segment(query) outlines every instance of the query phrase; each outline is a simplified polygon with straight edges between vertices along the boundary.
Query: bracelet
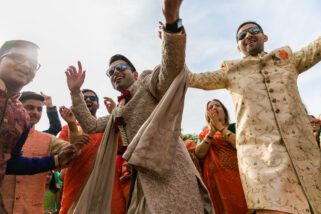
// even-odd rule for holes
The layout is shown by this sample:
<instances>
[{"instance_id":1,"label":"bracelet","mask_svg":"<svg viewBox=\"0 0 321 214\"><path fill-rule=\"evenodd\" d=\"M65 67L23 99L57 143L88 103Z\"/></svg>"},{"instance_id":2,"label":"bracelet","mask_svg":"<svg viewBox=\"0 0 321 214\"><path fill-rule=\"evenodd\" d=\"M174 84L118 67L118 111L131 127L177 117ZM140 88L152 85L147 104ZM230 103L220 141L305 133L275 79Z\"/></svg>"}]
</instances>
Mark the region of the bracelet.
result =
<instances>
[{"instance_id":1,"label":"bracelet","mask_svg":"<svg viewBox=\"0 0 321 214\"><path fill-rule=\"evenodd\" d=\"M207 141L206 138L202 140L204 141L201 141L208 145L212 142L211 141Z\"/></svg>"},{"instance_id":2,"label":"bracelet","mask_svg":"<svg viewBox=\"0 0 321 214\"><path fill-rule=\"evenodd\" d=\"M207 133L206 138L207 138L211 140L213 139L213 136L211 136L208 134Z\"/></svg>"},{"instance_id":3,"label":"bracelet","mask_svg":"<svg viewBox=\"0 0 321 214\"><path fill-rule=\"evenodd\" d=\"M227 130L228 133L227 134L223 134L223 136L228 138L228 136L229 138L232 133L231 131Z\"/></svg>"},{"instance_id":4,"label":"bracelet","mask_svg":"<svg viewBox=\"0 0 321 214\"><path fill-rule=\"evenodd\" d=\"M222 128L224 129L218 130L218 131L222 133L224 132L224 131L227 127Z\"/></svg>"}]
</instances>

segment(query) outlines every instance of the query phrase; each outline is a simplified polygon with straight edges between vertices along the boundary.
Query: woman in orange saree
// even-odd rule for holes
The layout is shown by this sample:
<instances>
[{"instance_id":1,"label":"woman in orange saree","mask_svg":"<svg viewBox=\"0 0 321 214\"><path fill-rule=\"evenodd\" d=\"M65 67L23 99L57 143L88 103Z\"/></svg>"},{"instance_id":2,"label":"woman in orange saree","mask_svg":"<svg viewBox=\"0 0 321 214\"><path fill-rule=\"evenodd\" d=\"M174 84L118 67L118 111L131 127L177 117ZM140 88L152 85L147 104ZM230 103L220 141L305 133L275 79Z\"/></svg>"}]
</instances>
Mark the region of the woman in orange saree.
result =
<instances>
[{"instance_id":1,"label":"woman in orange saree","mask_svg":"<svg viewBox=\"0 0 321 214\"><path fill-rule=\"evenodd\" d=\"M202 140L200 144L198 144L195 150L195 155L202 161L202 178L209 191L216 213L221 214L244 214L248 211L241 183L238 167L237 156L235 146L235 124L229 125L229 117L228 112L224 105L219 100L215 99L208 102L206 108L206 113L205 115L207 123L207 127L199 134L199 138Z\"/></svg>"}]
</instances>

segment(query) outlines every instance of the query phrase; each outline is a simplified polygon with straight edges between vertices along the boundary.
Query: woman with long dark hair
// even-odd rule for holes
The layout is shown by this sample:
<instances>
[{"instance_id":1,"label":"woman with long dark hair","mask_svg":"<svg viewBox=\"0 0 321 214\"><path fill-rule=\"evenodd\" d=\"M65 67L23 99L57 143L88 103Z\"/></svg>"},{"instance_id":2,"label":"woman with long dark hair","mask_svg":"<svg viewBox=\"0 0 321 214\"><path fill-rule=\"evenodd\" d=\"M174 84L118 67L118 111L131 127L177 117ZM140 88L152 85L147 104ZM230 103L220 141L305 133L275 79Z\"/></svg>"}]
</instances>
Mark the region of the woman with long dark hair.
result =
<instances>
[{"instance_id":1,"label":"woman with long dark hair","mask_svg":"<svg viewBox=\"0 0 321 214\"><path fill-rule=\"evenodd\" d=\"M247 208L243 190L242 187L238 168L237 157L235 146L236 145L235 124L229 125L229 116L226 108L219 100L215 99L208 102L206 108L206 113L205 115L207 123L207 127L199 134L199 138L202 140L200 144L198 144L195 150L195 155L202 161L202 178L210 193L211 197L216 213L233 214L243 214L247 213Z\"/></svg>"}]
</instances>

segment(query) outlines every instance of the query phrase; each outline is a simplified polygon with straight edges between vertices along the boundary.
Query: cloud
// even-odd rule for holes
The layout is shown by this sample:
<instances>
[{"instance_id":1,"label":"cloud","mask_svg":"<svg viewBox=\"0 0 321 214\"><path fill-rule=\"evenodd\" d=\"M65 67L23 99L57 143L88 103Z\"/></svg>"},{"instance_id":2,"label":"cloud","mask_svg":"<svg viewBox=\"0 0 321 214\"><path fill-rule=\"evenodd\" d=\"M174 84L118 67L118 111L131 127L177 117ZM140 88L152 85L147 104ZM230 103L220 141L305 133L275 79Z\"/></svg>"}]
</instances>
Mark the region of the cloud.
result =
<instances>
[{"instance_id":1,"label":"cloud","mask_svg":"<svg viewBox=\"0 0 321 214\"><path fill-rule=\"evenodd\" d=\"M158 21L162 20L161 1L141 0L72 0L68 1L60 0L51 1L35 0L22 1L13 0L3 2L0 16L1 30L0 41L19 38L27 39L38 43L41 48L41 62L42 66L32 84L28 85L25 90L43 91L52 96L56 105L70 105L70 98L66 84L64 72L68 65L75 64L77 60L81 60L87 72L84 87L95 89L100 97L105 96L116 97L118 93L113 90L105 73L107 66L108 60L114 53L122 53L129 57L139 71L146 69L151 69L161 61L160 41L157 37ZM229 1L207 0L200 1L184 1L181 9L181 15L188 35L187 52L187 65L195 72L217 70L222 60L240 58L241 54L236 51L235 30L242 21L255 20L261 23L266 33L269 37L269 41L266 45L266 50L269 51L284 45L290 45L295 51L306 45L321 34L321 5L318 0L297 1L293 0L233 0ZM225 90L213 91L188 90L185 103L183 122L182 126L185 133L199 133L205 123L204 116L205 103L210 99L219 98L228 107L231 117L235 122L234 109L229 95ZM321 85L317 80L321 79L321 66L317 65L299 78L299 87L302 99L312 113L318 115L321 111L320 93ZM37 128L46 130L48 122L44 116ZM106 111L101 103L100 115L105 115Z\"/></svg>"}]
</instances>

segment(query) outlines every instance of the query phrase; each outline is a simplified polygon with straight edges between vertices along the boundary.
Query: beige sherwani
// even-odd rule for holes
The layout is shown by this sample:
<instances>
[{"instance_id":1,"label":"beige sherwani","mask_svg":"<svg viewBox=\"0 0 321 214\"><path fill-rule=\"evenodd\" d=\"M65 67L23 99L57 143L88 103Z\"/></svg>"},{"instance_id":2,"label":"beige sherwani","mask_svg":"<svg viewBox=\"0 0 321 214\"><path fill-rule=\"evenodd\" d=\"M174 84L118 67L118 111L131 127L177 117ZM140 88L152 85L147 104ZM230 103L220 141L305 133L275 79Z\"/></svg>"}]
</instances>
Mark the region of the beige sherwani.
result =
<instances>
[{"instance_id":1,"label":"beige sherwani","mask_svg":"<svg viewBox=\"0 0 321 214\"><path fill-rule=\"evenodd\" d=\"M297 76L321 60L321 36L319 38L298 52L292 53L291 49L287 46L268 53L261 53L256 57L248 56L241 60L224 61L221 69L217 71L194 74L190 74L189 87L199 88L207 90L226 88L231 93L235 108L237 120L237 150L240 174L249 209L266 209L277 210L292 213L321 213L321 170L320 166L321 156L315 140L297 88ZM311 211L309 211L309 203L310 203Z\"/></svg>"},{"instance_id":2,"label":"beige sherwani","mask_svg":"<svg viewBox=\"0 0 321 214\"><path fill-rule=\"evenodd\" d=\"M141 201L143 206L131 206L131 212L142 213L203 213L205 208L210 213L213 209L206 190L200 181L200 177L183 144L178 144L173 155L171 151L160 151L161 154L167 154L172 156L171 166L172 172L168 177L145 169L137 168L138 172L135 192L140 191ZM125 128L128 141L131 142L139 129L151 114L175 78L184 67L186 37L185 33L173 34L163 33L163 42L162 61L161 66L152 71L144 71L129 89L133 97L124 107L122 116L126 124ZM73 105L72 109L77 119L86 133L101 132L105 130L109 116L104 117L97 119L91 116L86 107L81 94L72 96ZM100 193L94 192L93 197L100 198ZM94 208L90 208L92 213L101 213ZM165 144L160 137L157 141ZM103 152L100 145L99 153ZM101 203L96 203L100 206L105 206ZM113 176L112 169L109 175ZM106 211L102 207L100 210ZM105 134L109 132L106 129ZM151 143L150 147L154 147ZM205 198L201 197L205 194ZM102 197L102 200L107 199Z\"/></svg>"}]
</instances>

